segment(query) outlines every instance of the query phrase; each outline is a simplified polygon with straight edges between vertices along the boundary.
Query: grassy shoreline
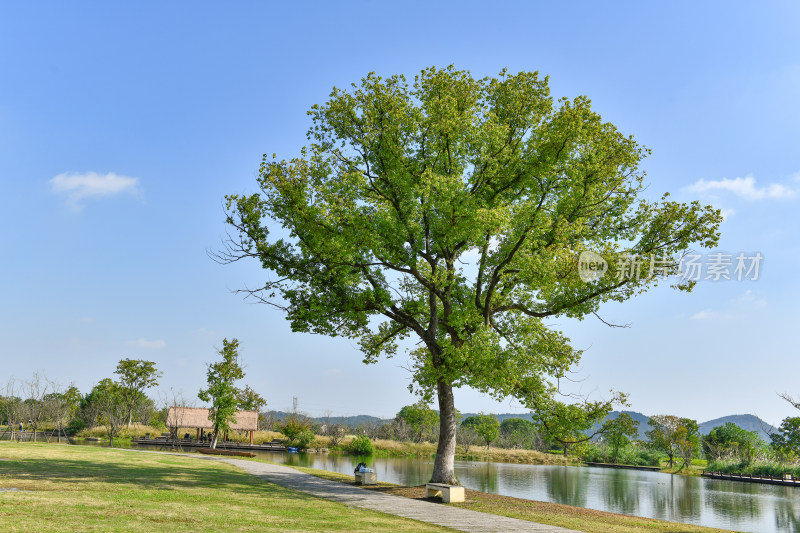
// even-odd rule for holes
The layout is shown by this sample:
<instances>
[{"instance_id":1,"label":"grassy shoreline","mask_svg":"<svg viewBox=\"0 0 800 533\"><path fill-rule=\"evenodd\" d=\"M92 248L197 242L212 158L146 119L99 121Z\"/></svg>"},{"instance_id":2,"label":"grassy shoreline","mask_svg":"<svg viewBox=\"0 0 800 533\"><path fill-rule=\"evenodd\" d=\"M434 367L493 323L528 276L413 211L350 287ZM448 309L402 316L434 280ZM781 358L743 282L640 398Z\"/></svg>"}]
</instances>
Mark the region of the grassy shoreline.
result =
<instances>
[{"instance_id":1,"label":"grassy shoreline","mask_svg":"<svg viewBox=\"0 0 800 533\"><path fill-rule=\"evenodd\" d=\"M673 533L711 533L729 532L726 530L607 512L555 503L529 500L492 494L466 489L466 503L452 503L447 505L544 524L568 528L590 533L631 533L650 532ZM426 499L424 485L416 487L408 487L381 482L376 485L362 487L368 490L375 490L389 494L415 499ZM355 486L353 477L349 475L303 467L292 467L298 470L325 479Z\"/></svg>"}]
</instances>

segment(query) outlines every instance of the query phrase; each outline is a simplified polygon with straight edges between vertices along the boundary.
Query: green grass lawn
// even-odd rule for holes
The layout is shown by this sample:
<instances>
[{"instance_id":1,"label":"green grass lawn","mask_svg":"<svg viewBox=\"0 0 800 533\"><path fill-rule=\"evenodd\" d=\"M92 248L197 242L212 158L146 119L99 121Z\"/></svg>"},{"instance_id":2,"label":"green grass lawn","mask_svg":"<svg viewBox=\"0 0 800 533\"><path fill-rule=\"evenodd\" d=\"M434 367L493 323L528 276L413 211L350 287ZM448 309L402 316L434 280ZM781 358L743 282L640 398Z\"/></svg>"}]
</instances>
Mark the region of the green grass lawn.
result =
<instances>
[{"instance_id":1,"label":"green grass lawn","mask_svg":"<svg viewBox=\"0 0 800 533\"><path fill-rule=\"evenodd\" d=\"M226 464L194 458L93 447L45 444L1 442L0 447L0 521L5 531L205 531L323 531L362 530L403 532L408 531L447 531L451 530L368 510L355 509L271 484Z\"/></svg>"}]
</instances>

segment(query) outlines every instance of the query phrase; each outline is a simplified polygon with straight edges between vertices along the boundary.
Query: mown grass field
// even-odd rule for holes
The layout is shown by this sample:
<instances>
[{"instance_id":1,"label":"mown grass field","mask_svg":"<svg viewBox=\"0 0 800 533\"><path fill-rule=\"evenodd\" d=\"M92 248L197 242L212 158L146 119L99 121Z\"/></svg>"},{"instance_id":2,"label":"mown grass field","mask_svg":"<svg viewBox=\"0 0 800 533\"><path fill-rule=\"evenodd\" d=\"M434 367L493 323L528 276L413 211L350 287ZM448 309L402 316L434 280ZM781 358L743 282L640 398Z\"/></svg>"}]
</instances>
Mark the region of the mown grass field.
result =
<instances>
[{"instance_id":1,"label":"mown grass field","mask_svg":"<svg viewBox=\"0 0 800 533\"><path fill-rule=\"evenodd\" d=\"M226 464L194 458L93 447L46 444L1 442L0 447L0 521L5 531L199 531L345 531L356 530L406 532L450 530L372 511L356 509L267 483Z\"/></svg>"}]
</instances>

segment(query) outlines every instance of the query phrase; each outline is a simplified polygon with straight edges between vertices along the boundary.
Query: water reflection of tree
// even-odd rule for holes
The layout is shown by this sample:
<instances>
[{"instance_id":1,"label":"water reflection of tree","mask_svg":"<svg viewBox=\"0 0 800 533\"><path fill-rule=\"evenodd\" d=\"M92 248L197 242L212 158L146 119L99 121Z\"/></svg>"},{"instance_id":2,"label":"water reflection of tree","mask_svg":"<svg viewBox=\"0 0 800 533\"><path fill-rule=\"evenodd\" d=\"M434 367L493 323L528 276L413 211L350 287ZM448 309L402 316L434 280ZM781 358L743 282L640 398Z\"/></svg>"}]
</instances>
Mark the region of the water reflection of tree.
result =
<instances>
[{"instance_id":1,"label":"water reflection of tree","mask_svg":"<svg viewBox=\"0 0 800 533\"><path fill-rule=\"evenodd\" d=\"M548 493L552 501L569 505L582 507L586 507L587 499L587 484L588 474L581 468L572 468L564 466L556 468L550 469L548 473L550 477L548 485Z\"/></svg>"},{"instance_id":2,"label":"water reflection of tree","mask_svg":"<svg viewBox=\"0 0 800 533\"><path fill-rule=\"evenodd\" d=\"M794 492L798 489L792 487L782 487L783 497L777 499L775 511L775 530L789 533L800 533L800 505Z\"/></svg>"},{"instance_id":3,"label":"water reflection of tree","mask_svg":"<svg viewBox=\"0 0 800 533\"><path fill-rule=\"evenodd\" d=\"M762 513L762 501L759 497L764 495L764 487L756 484L717 480L704 480L704 494L705 504L721 522L740 523L746 520L757 523Z\"/></svg>"},{"instance_id":4,"label":"water reflection of tree","mask_svg":"<svg viewBox=\"0 0 800 533\"><path fill-rule=\"evenodd\" d=\"M631 483L631 472L622 470L612 470L606 478L606 490L602 491L603 497L607 510L618 513L629 514L641 513L639 502L639 492Z\"/></svg>"},{"instance_id":5,"label":"water reflection of tree","mask_svg":"<svg viewBox=\"0 0 800 533\"><path fill-rule=\"evenodd\" d=\"M703 508L702 492L702 479L689 477L671 475L662 482L654 483L651 487L651 496L653 504L653 518L675 521L684 521L701 516Z\"/></svg>"}]
</instances>

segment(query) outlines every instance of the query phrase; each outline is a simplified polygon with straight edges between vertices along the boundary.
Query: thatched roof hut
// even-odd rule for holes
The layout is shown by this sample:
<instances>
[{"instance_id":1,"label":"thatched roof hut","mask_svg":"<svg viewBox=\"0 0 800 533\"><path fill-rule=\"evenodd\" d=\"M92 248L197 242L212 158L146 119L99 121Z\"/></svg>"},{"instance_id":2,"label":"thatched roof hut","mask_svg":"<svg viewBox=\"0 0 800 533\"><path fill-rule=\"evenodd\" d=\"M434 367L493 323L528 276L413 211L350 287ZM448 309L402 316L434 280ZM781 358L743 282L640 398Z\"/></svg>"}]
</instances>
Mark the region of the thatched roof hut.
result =
<instances>
[{"instance_id":1,"label":"thatched roof hut","mask_svg":"<svg viewBox=\"0 0 800 533\"><path fill-rule=\"evenodd\" d=\"M174 406L169 409L166 423L167 427L192 428L210 430L214 428L209 417L209 409L205 408L181 407ZM257 431L258 427L258 411L238 411L235 416L236 422L230 425L231 430Z\"/></svg>"}]
</instances>

